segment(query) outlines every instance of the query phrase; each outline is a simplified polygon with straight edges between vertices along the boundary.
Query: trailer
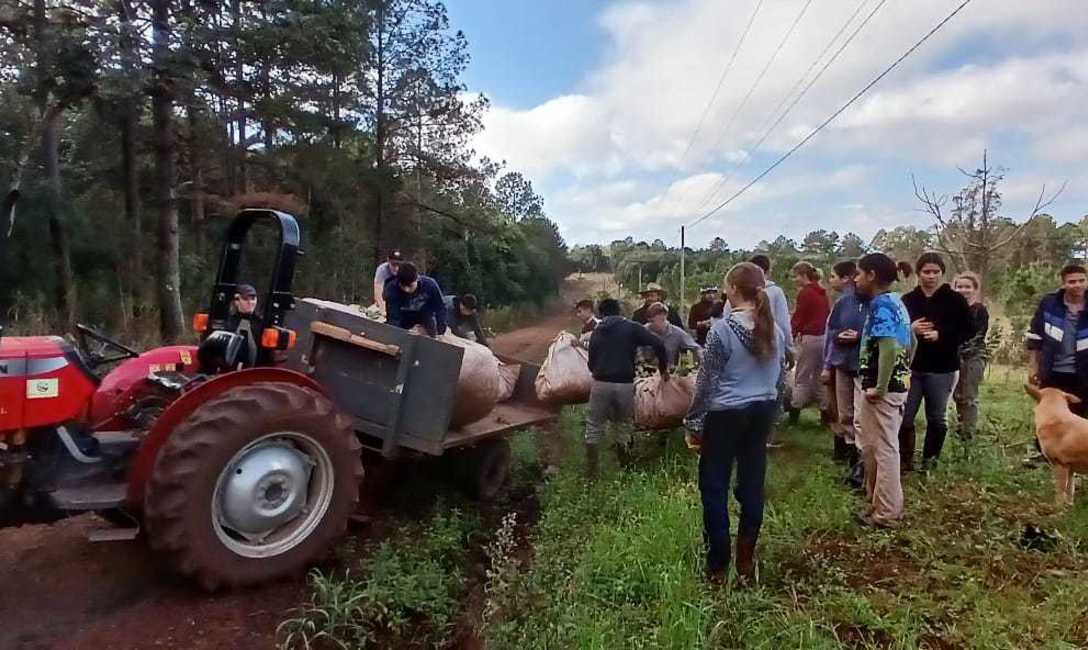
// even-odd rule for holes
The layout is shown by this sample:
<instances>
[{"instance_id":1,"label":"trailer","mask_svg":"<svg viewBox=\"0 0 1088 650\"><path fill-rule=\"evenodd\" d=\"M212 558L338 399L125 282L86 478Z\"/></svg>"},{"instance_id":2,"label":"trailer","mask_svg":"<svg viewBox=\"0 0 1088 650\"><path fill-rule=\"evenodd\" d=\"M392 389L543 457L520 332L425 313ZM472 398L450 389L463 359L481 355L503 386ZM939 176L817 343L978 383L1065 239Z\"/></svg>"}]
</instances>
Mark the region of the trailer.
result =
<instances>
[{"instance_id":1,"label":"trailer","mask_svg":"<svg viewBox=\"0 0 1088 650\"><path fill-rule=\"evenodd\" d=\"M497 354L501 361L521 366L512 398L498 403L485 418L456 428L450 427L456 390L464 349L367 318L357 308L330 301L307 298L298 300L285 325L297 334L297 343L287 355L286 366L315 380L342 413L352 418L354 429L365 450L389 459L408 454L442 456L455 451L458 469L472 495L485 499L494 497L506 480L511 460L507 434L529 427L548 424L558 417L559 408L537 400L534 383L540 366Z\"/></svg>"}]
</instances>

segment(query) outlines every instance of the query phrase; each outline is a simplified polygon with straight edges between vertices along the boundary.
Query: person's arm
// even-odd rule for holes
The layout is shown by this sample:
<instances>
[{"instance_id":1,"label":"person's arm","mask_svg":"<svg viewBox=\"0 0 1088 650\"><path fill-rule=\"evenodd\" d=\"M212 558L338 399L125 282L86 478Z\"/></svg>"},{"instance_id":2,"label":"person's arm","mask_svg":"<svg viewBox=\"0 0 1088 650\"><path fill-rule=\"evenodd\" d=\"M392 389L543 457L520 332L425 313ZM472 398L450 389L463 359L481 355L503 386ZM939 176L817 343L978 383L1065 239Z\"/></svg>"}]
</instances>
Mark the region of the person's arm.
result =
<instances>
[{"instance_id":1,"label":"person's arm","mask_svg":"<svg viewBox=\"0 0 1088 650\"><path fill-rule=\"evenodd\" d=\"M430 285L430 298L429 296L430 308L435 312L436 330L436 335L441 335L447 332L447 320L445 303L441 289L437 283L433 281Z\"/></svg>"},{"instance_id":2,"label":"person's arm","mask_svg":"<svg viewBox=\"0 0 1088 650\"><path fill-rule=\"evenodd\" d=\"M684 421L686 427L691 431L701 432L706 414L709 409L711 390L717 379L723 372L730 355L730 350L727 344L720 339L716 331L712 329L708 335L706 350L696 378L696 384L692 402Z\"/></svg>"},{"instance_id":3,"label":"person's arm","mask_svg":"<svg viewBox=\"0 0 1088 650\"><path fill-rule=\"evenodd\" d=\"M878 351L878 364L876 382L873 390L876 397L882 397L886 394L894 368L897 352L897 345L894 337L881 337L877 339Z\"/></svg>"},{"instance_id":4,"label":"person's arm","mask_svg":"<svg viewBox=\"0 0 1088 650\"><path fill-rule=\"evenodd\" d=\"M483 331L478 314L472 316L472 322L477 341L477 342L486 347L489 347L487 341L486 336Z\"/></svg>"},{"instance_id":5,"label":"person's arm","mask_svg":"<svg viewBox=\"0 0 1088 650\"><path fill-rule=\"evenodd\" d=\"M683 332L683 337L681 345L681 351L687 350L691 351L697 361L701 362L703 351L701 346L697 342L691 334L687 332Z\"/></svg>"},{"instance_id":6,"label":"person's arm","mask_svg":"<svg viewBox=\"0 0 1088 650\"><path fill-rule=\"evenodd\" d=\"M979 312L979 318L975 324L976 336L979 336L984 342L988 333L990 317L989 312L985 305L981 305Z\"/></svg>"},{"instance_id":7,"label":"person's arm","mask_svg":"<svg viewBox=\"0 0 1088 650\"><path fill-rule=\"evenodd\" d=\"M681 329L685 329L684 328L683 322L678 312L675 308L669 307L668 310L667 320L672 324Z\"/></svg>"},{"instance_id":8,"label":"person's arm","mask_svg":"<svg viewBox=\"0 0 1088 650\"><path fill-rule=\"evenodd\" d=\"M791 331L794 336L798 335L805 320L808 316L809 306L810 302L806 291L802 289L799 293L797 299L797 305L791 320Z\"/></svg>"},{"instance_id":9,"label":"person's arm","mask_svg":"<svg viewBox=\"0 0 1088 650\"><path fill-rule=\"evenodd\" d=\"M959 315L959 323L960 327L958 345L961 345L973 339L978 333L978 329L975 321L971 313L970 307L966 300L961 296L956 295L960 299L957 300Z\"/></svg>"},{"instance_id":10,"label":"person's arm","mask_svg":"<svg viewBox=\"0 0 1088 650\"><path fill-rule=\"evenodd\" d=\"M694 331L698 329L699 323L697 312L701 303L696 303L698 304L692 306L689 310L688 323L688 329Z\"/></svg>"},{"instance_id":11,"label":"person's arm","mask_svg":"<svg viewBox=\"0 0 1088 650\"><path fill-rule=\"evenodd\" d=\"M385 286L386 278L382 269L386 268L383 264L379 264L375 271L373 283L373 293L375 302L383 311L386 307L386 301L384 296L385 292Z\"/></svg>"},{"instance_id":12,"label":"person's arm","mask_svg":"<svg viewBox=\"0 0 1088 650\"><path fill-rule=\"evenodd\" d=\"M1039 379L1041 359L1041 351L1043 340L1045 316L1044 299L1038 306L1033 317L1027 333L1025 335L1025 345L1029 352L1029 383L1039 384Z\"/></svg>"},{"instance_id":13,"label":"person's arm","mask_svg":"<svg viewBox=\"0 0 1088 650\"><path fill-rule=\"evenodd\" d=\"M596 373L597 365L599 359L600 339L599 334L596 330L589 334L589 339L586 345L588 352L587 364L591 374Z\"/></svg>"},{"instance_id":14,"label":"person's arm","mask_svg":"<svg viewBox=\"0 0 1088 650\"><path fill-rule=\"evenodd\" d=\"M661 338L643 326L636 329L636 343L640 346L645 346L653 348L654 353L658 360L659 369L663 378L667 378L668 374L668 359L667 350Z\"/></svg>"},{"instance_id":15,"label":"person's arm","mask_svg":"<svg viewBox=\"0 0 1088 650\"><path fill-rule=\"evenodd\" d=\"M383 295L383 299L386 309L386 322L390 325L403 328L401 316L399 290L391 285L393 284L387 284L384 288Z\"/></svg>"},{"instance_id":16,"label":"person's arm","mask_svg":"<svg viewBox=\"0 0 1088 650\"><path fill-rule=\"evenodd\" d=\"M841 330L836 327L836 310L837 304L832 310L831 314L829 315L825 330L825 339L823 351L824 370L831 370L831 357L834 345L838 344L837 335Z\"/></svg>"}]
</instances>

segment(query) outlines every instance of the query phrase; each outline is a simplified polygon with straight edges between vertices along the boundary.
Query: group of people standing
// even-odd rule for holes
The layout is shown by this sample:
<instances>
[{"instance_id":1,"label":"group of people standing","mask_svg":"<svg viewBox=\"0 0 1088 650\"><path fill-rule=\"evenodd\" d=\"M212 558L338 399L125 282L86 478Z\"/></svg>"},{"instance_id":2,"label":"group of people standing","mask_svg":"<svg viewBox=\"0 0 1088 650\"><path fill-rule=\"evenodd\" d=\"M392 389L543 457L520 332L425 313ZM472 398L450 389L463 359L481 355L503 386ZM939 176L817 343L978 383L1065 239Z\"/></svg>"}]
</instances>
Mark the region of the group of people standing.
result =
<instances>
[{"instance_id":1,"label":"group of people standing","mask_svg":"<svg viewBox=\"0 0 1088 650\"><path fill-rule=\"evenodd\" d=\"M915 415L925 407L926 430L921 462L928 469L940 458L948 429L947 406L955 396L961 437L971 438L977 425L979 386L984 375L988 312L980 300L981 280L969 272L945 283L946 265L938 253L924 253L910 269L918 284L903 295L894 290L910 280L893 259L879 252L835 264L829 279L831 297L819 268L802 261L792 268L799 290L792 316L783 289L770 280L771 260L762 254L731 268L723 280L724 297L708 286L689 314L688 327L693 337L678 324L679 315L665 304L662 289L649 285L645 304L631 317L651 323L647 328L623 327L629 338L618 357L634 360L638 346L649 345L659 357L664 379L673 353L662 341L676 330L701 350L702 361L686 426L700 441L699 483L703 503L707 577L715 583L726 579L733 555L728 508L729 487L736 467L736 495L741 507L735 547L735 569L741 582L754 579L756 542L762 524L768 449L777 445L775 430L783 413L796 423L803 408L817 404L822 420L835 434L834 456L851 466L846 480L865 492L858 520L869 526L896 528L904 512L901 474L915 468ZM597 386L617 380L633 382L633 360L621 377L601 372L602 349L617 350L619 303L608 299L601 304L603 320L597 326L590 302L580 303L595 382L587 425L587 453L596 472L595 450L605 419L629 420L630 409L617 406L614 387ZM1044 333L1060 310L1053 308L1054 316L1040 319ZM1051 346L1040 357L1059 355ZM1052 383L1070 380L1050 373ZM1061 314L1075 331L1078 322ZM786 381L792 366L795 380ZM600 397L610 390L613 398Z\"/></svg>"}]
</instances>

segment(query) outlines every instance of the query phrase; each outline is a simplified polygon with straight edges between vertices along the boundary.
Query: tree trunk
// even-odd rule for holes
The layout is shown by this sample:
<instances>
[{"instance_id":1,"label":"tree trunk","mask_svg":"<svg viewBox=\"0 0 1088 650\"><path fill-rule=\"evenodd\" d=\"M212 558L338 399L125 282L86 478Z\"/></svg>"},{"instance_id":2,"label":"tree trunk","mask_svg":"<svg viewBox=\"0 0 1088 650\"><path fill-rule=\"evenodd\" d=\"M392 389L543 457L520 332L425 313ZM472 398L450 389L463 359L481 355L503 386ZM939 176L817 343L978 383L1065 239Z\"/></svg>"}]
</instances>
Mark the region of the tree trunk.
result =
<instances>
[{"instance_id":1,"label":"tree trunk","mask_svg":"<svg viewBox=\"0 0 1088 650\"><path fill-rule=\"evenodd\" d=\"M160 313L160 330L165 343L173 343L179 339L184 329L180 292L180 260L175 180L176 172L176 143L172 120L174 92L174 80L169 69L169 43L171 34L170 17L171 0L153 0L153 57L156 73L152 100L156 161L156 193L158 225L157 234L157 289Z\"/></svg>"},{"instance_id":2,"label":"tree trunk","mask_svg":"<svg viewBox=\"0 0 1088 650\"><path fill-rule=\"evenodd\" d=\"M63 116L63 110L51 110L45 121L42 136L43 157L48 181L48 225L57 281L56 294L56 304L59 315L64 319L64 325L70 328L75 324L78 311L76 286L68 239L63 216L65 209L59 157L59 132Z\"/></svg>"},{"instance_id":3,"label":"tree trunk","mask_svg":"<svg viewBox=\"0 0 1088 650\"><path fill-rule=\"evenodd\" d=\"M124 290L131 295L130 305L132 314L137 315L150 303L149 288L145 272L142 203L140 193L140 176L137 149L139 119L143 104L140 93L132 93L122 111L120 119L122 154L122 178L126 227L129 236L121 240L119 259L124 261L126 272L120 282ZM132 23L134 11L129 0L120 0L117 4L118 17L121 23L121 55L125 73L130 81L134 79L140 65Z\"/></svg>"},{"instance_id":4,"label":"tree trunk","mask_svg":"<svg viewBox=\"0 0 1088 650\"><path fill-rule=\"evenodd\" d=\"M245 93L245 81L244 62L240 45L242 28L241 19L241 0L232 0L231 9L233 20L234 36L235 76L237 99L237 146L236 153L238 160L238 188L241 193L247 193L249 189L247 166L247 123Z\"/></svg>"},{"instance_id":5,"label":"tree trunk","mask_svg":"<svg viewBox=\"0 0 1088 650\"><path fill-rule=\"evenodd\" d=\"M188 125L189 162L191 170L190 205L191 226L195 237L195 243L196 249L199 253L204 251L204 224L206 212L203 167L203 155L200 138L198 137L199 125L199 110L193 104L197 98L192 97L189 104L186 108Z\"/></svg>"},{"instance_id":6,"label":"tree trunk","mask_svg":"<svg viewBox=\"0 0 1088 650\"><path fill-rule=\"evenodd\" d=\"M376 51L376 71L375 138L375 168L378 172L377 177L377 185L375 195L377 203L375 212L373 254L373 263L378 265L381 261L382 240L384 217L384 180L381 173L385 165L385 97L384 88L385 66L384 53L385 4L382 0L378 5L378 19L376 27L377 46Z\"/></svg>"}]
</instances>

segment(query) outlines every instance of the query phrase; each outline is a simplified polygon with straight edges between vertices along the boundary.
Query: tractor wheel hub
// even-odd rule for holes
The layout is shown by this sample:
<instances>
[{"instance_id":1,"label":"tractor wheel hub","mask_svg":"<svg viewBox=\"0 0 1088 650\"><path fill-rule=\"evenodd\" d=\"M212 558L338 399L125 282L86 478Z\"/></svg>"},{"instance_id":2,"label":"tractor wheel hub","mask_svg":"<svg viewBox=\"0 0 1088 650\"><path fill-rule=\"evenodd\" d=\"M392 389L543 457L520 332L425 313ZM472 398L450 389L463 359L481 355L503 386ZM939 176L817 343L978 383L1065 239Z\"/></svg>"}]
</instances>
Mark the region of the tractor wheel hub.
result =
<instances>
[{"instance_id":1,"label":"tractor wheel hub","mask_svg":"<svg viewBox=\"0 0 1088 650\"><path fill-rule=\"evenodd\" d=\"M270 441L247 450L228 468L219 487L220 516L225 527L245 536L263 536L297 517L306 506L311 472L313 461L305 454L292 446Z\"/></svg>"}]
</instances>

